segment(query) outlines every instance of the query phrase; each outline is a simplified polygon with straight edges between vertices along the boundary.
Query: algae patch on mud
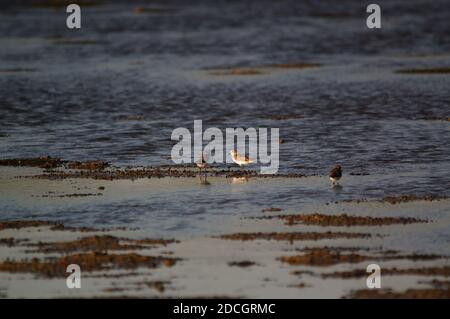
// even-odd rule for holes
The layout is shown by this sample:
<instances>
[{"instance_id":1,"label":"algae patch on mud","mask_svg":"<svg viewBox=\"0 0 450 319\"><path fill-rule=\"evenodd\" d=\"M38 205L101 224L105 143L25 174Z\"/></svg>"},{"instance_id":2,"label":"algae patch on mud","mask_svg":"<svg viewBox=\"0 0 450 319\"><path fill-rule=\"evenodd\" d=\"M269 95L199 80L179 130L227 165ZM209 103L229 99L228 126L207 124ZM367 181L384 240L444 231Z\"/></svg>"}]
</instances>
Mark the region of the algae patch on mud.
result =
<instances>
[{"instance_id":1,"label":"algae patch on mud","mask_svg":"<svg viewBox=\"0 0 450 319\"><path fill-rule=\"evenodd\" d=\"M321 248L311 248L304 255L284 256L279 258L280 261L292 265L325 266L330 266L343 263L357 263L372 260L398 260L402 259L415 260L433 260L443 258L442 256L432 255L399 255L386 253L382 255L373 255L375 256L364 255L354 252L344 254L338 250L325 247ZM345 248L341 249L345 251Z\"/></svg>"},{"instance_id":2,"label":"algae patch on mud","mask_svg":"<svg viewBox=\"0 0 450 319\"><path fill-rule=\"evenodd\" d=\"M79 161L71 162L66 165L67 168L72 169L92 170L100 170L104 169L110 165L108 162L95 160L97 161L87 161L83 162Z\"/></svg>"},{"instance_id":3,"label":"algae patch on mud","mask_svg":"<svg viewBox=\"0 0 450 319\"><path fill-rule=\"evenodd\" d=\"M435 68L426 68L406 69L402 69L395 71L395 73L402 74L412 74L417 75L424 74L450 74L450 67L439 67Z\"/></svg>"},{"instance_id":4,"label":"algae patch on mud","mask_svg":"<svg viewBox=\"0 0 450 319\"><path fill-rule=\"evenodd\" d=\"M415 218L407 217L381 217L359 216L354 216L345 214L337 215L327 215L316 213L315 214L281 215L273 216L255 217L258 219L267 219L278 218L284 220L286 225L292 225L303 224L307 225L330 226L377 226L399 224L424 223L428 221Z\"/></svg>"},{"instance_id":5,"label":"algae patch on mud","mask_svg":"<svg viewBox=\"0 0 450 319\"><path fill-rule=\"evenodd\" d=\"M231 69L214 70L209 72L209 74L219 76L241 76L256 75L260 75L264 74L264 72L258 69L254 68L229 68Z\"/></svg>"},{"instance_id":6,"label":"algae patch on mud","mask_svg":"<svg viewBox=\"0 0 450 319\"><path fill-rule=\"evenodd\" d=\"M95 160L93 161L75 161L71 162L60 158L55 158L48 156L40 156L42 157L28 158L24 158L4 159L0 160L0 166L25 167L36 167L46 169L54 169L60 167L64 165L68 169L91 170L100 170L104 169L109 166L109 163L102 161Z\"/></svg>"},{"instance_id":7,"label":"algae patch on mud","mask_svg":"<svg viewBox=\"0 0 450 319\"><path fill-rule=\"evenodd\" d=\"M450 266L443 266L441 267L433 267L411 268L403 268L405 269L395 267L383 269L383 275L406 275L429 276L437 276L450 277ZM337 278L346 279L367 277L367 273L365 269L356 269L358 270L342 271L338 271L330 273L326 273L322 274L322 278Z\"/></svg>"},{"instance_id":8,"label":"algae patch on mud","mask_svg":"<svg viewBox=\"0 0 450 319\"><path fill-rule=\"evenodd\" d=\"M357 290L350 293L346 298L357 299L450 299L450 289L428 288L424 288L422 289L407 289L406 291L398 292L391 289L384 289L380 290L376 289L371 289Z\"/></svg>"},{"instance_id":9,"label":"algae patch on mud","mask_svg":"<svg viewBox=\"0 0 450 319\"><path fill-rule=\"evenodd\" d=\"M41 8L52 8L57 9L62 7L66 7L71 4L75 2L71 0L42 0L31 4L32 7ZM77 4L82 7L92 6L96 6L100 5L104 3L104 1L96 0L77 0L76 4Z\"/></svg>"},{"instance_id":10,"label":"algae patch on mud","mask_svg":"<svg viewBox=\"0 0 450 319\"><path fill-rule=\"evenodd\" d=\"M35 247L37 252L50 253L54 252L63 253L67 253L77 251L91 251L102 252L110 250L134 250L150 248L159 245L164 246L168 244L178 242L172 239L168 240L160 239L147 239L135 240L115 237L110 235L94 235L71 241L57 242L46 243L42 242L26 245L29 247Z\"/></svg>"},{"instance_id":11,"label":"algae patch on mud","mask_svg":"<svg viewBox=\"0 0 450 319\"><path fill-rule=\"evenodd\" d=\"M332 239L343 238L347 239L364 238L369 238L373 235L366 233L340 232L276 232L266 233L258 232L256 233L238 233L222 235L215 238L218 238L228 240L238 240L242 241L259 240L265 240L288 241L309 241L307 240L315 241L325 239Z\"/></svg>"},{"instance_id":12,"label":"algae patch on mud","mask_svg":"<svg viewBox=\"0 0 450 319\"><path fill-rule=\"evenodd\" d=\"M242 76L261 75L269 73L276 70L302 69L315 68L322 66L321 64L315 63L273 63L275 64L266 65L251 67L234 67L211 69L207 69L210 75L223 76Z\"/></svg>"},{"instance_id":13,"label":"algae patch on mud","mask_svg":"<svg viewBox=\"0 0 450 319\"><path fill-rule=\"evenodd\" d=\"M138 6L140 7L135 7L133 10L134 13L139 14L145 14L160 15L164 15L173 14L179 11L178 10L177 8L161 7L148 7Z\"/></svg>"},{"instance_id":14,"label":"algae patch on mud","mask_svg":"<svg viewBox=\"0 0 450 319\"><path fill-rule=\"evenodd\" d=\"M47 277L60 277L67 276L66 267L71 264L77 264L86 272L99 271L107 271L117 269L135 269L140 267L155 268L162 266L172 267L180 259L166 256L152 256L137 254L132 250L150 249L179 242L173 239L137 239L121 238L105 234L83 237L75 240L47 242L32 242L28 239L15 240L9 237L2 239L1 244L29 248L25 253L29 254L36 253L52 255L41 258L33 257L19 260L7 259L0 262L0 272L19 273L31 273ZM82 228L80 229L67 227L59 223L47 221L9 221L0 223L0 230L11 229L17 229L48 226L50 231L94 231ZM109 251L125 251L120 254L110 254ZM60 254L56 258L54 254Z\"/></svg>"},{"instance_id":15,"label":"algae patch on mud","mask_svg":"<svg viewBox=\"0 0 450 319\"><path fill-rule=\"evenodd\" d=\"M236 261L230 262L227 264L231 267L235 266L238 267L245 268L250 267L256 265L256 263L252 261L245 260L243 261Z\"/></svg>"},{"instance_id":16,"label":"algae patch on mud","mask_svg":"<svg viewBox=\"0 0 450 319\"><path fill-rule=\"evenodd\" d=\"M419 201L426 201L430 202L444 200L448 199L448 197L439 195L429 194L431 195L403 195L397 196L393 195L391 196L386 196L383 198L378 200L360 199L349 199L343 200L339 202L333 202L337 204L340 203L357 203L355 204L364 203L373 203L371 202L385 203L394 204L392 205L403 203Z\"/></svg>"},{"instance_id":17,"label":"algae patch on mud","mask_svg":"<svg viewBox=\"0 0 450 319\"><path fill-rule=\"evenodd\" d=\"M120 254L111 254L95 252L83 253L65 256L57 258L48 258L41 260L36 258L20 260L20 261L7 260L0 263L0 271L14 273L32 273L49 277L63 277L67 276L66 270L68 265L73 264L78 264L82 270L89 272L102 270L123 269L135 269L139 267L154 268L164 265L169 267L174 265L178 259L158 256L145 256L134 253Z\"/></svg>"},{"instance_id":18,"label":"algae patch on mud","mask_svg":"<svg viewBox=\"0 0 450 319\"><path fill-rule=\"evenodd\" d=\"M6 159L0 160L0 166L11 166L15 167L19 166L26 167L36 167L48 169L59 167L63 164L63 160L59 158L54 158L47 156L41 156L43 157L30 158L10 159Z\"/></svg>"}]
</instances>

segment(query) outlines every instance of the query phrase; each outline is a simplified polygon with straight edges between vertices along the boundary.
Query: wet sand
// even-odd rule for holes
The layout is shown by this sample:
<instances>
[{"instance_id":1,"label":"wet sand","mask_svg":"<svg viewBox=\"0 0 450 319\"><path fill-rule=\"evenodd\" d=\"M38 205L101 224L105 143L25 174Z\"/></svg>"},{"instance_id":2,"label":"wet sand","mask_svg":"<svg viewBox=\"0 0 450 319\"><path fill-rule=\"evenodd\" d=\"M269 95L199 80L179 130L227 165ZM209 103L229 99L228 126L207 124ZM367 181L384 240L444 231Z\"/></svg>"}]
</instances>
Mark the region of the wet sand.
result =
<instances>
[{"instance_id":1,"label":"wet sand","mask_svg":"<svg viewBox=\"0 0 450 319\"><path fill-rule=\"evenodd\" d=\"M342 200L331 203L300 204L295 208L277 208L277 203L262 209L250 206L235 214L210 216L196 221L205 227L188 233L177 231L156 231L150 224L130 223L127 228L120 225L98 229L87 227L78 219L72 220L65 218L68 223L50 217L52 206L82 209L94 205L106 205L115 201L143 200L153 192L159 196L177 196L178 192L193 188L201 191L209 187L225 188L232 187L271 187L275 184L285 188L293 184L314 183L327 177L316 176L295 178L282 176L264 178L252 177L243 183L225 175L210 174L208 186L200 184L197 177L183 176L165 176L158 178L127 176L121 179L99 180L93 174L80 177L76 174L57 179L38 178L49 168L0 166L3 205L36 210L35 216L0 222L0 290L6 298L29 297L145 297L220 297L349 298L448 298L448 285L442 284L449 275L450 251L444 234L450 225L450 220L446 213L450 203L445 197L417 194L406 196L385 196L379 199ZM382 291L368 290L365 283L367 277L366 266L372 263L380 264L382 271ZM66 289L66 266L71 263L78 263L82 269L82 289ZM87 171L99 172L115 168L91 168L80 165L74 170L63 167L53 168L50 174ZM73 194L95 191L103 193L101 197L67 196ZM40 206L50 214L39 214ZM42 197L38 194L59 195Z\"/></svg>"}]
</instances>

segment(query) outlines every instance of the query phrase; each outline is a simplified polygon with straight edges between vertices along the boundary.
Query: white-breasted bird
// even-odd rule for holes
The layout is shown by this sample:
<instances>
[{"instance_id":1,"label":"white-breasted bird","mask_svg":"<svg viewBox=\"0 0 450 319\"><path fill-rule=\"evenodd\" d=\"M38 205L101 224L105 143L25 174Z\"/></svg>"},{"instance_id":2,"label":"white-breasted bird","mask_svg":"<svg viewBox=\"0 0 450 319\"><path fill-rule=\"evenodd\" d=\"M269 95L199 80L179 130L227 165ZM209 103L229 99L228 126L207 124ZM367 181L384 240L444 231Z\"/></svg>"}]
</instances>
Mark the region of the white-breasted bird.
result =
<instances>
[{"instance_id":1,"label":"white-breasted bird","mask_svg":"<svg viewBox=\"0 0 450 319\"><path fill-rule=\"evenodd\" d=\"M245 165L247 165L253 163L253 160L250 160L249 157L245 156L242 156L237 153L237 151L233 150L231 150L230 153L232 159L234 163L235 163L241 167Z\"/></svg>"}]
</instances>

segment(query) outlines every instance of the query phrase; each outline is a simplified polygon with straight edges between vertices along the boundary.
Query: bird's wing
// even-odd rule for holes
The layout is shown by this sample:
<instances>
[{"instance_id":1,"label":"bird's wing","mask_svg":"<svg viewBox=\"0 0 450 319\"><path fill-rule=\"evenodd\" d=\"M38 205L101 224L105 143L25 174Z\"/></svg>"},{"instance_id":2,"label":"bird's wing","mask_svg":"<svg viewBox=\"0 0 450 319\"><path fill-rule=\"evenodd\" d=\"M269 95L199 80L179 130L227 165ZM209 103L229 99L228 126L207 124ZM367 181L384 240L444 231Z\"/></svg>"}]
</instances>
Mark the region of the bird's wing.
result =
<instances>
[{"instance_id":1,"label":"bird's wing","mask_svg":"<svg viewBox=\"0 0 450 319\"><path fill-rule=\"evenodd\" d=\"M247 162L251 163L254 161L252 160L247 156L241 156L241 160L245 160Z\"/></svg>"}]
</instances>

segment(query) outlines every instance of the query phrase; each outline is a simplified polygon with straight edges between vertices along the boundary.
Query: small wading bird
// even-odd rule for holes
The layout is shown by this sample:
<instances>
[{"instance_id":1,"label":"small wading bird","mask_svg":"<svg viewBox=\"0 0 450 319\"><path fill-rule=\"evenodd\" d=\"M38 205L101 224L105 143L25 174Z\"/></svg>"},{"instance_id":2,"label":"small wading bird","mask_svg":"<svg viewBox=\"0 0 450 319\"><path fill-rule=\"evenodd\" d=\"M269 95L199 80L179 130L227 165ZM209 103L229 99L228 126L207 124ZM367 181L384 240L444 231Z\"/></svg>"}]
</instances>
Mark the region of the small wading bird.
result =
<instances>
[{"instance_id":1,"label":"small wading bird","mask_svg":"<svg viewBox=\"0 0 450 319\"><path fill-rule=\"evenodd\" d=\"M243 165L247 165L253 163L253 160L251 160L246 156L242 156L238 154L236 150L231 150L230 153L233 162L240 166L242 168Z\"/></svg>"},{"instance_id":2,"label":"small wading bird","mask_svg":"<svg viewBox=\"0 0 450 319\"><path fill-rule=\"evenodd\" d=\"M200 176L199 174L200 180L200 184L204 185L208 185L211 184L207 181L206 176L206 170L204 172L204 179L202 179L202 174L201 176L202 169L206 168L207 166L207 164L204 158L203 153L200 158L196 161L196 164L200 171Z\"/></svg>"},{"instance_id":3,"label":"small wading bird","mask_svg":"<svg viewBox=\"0 0 450 319\"><path fill-rule=\"evenodd\" d=\"M329 177L331 181L333 186L338 185L338 181L341 179L342 175L342 170L340 165L336 165L330 172L330 173Z\"/></svg>"},{"instance_id":4,"label":"small wading bird","mask_svg":"<svg viewBox=\"0 0 450 319\"><path fill-rule=\"evenodd\" d=\"M207 164L204 158L203 153L201 156L196 162L197 167L200 169L200 173L203 168L206 168Z\"/></svg>"}]
</instances>

